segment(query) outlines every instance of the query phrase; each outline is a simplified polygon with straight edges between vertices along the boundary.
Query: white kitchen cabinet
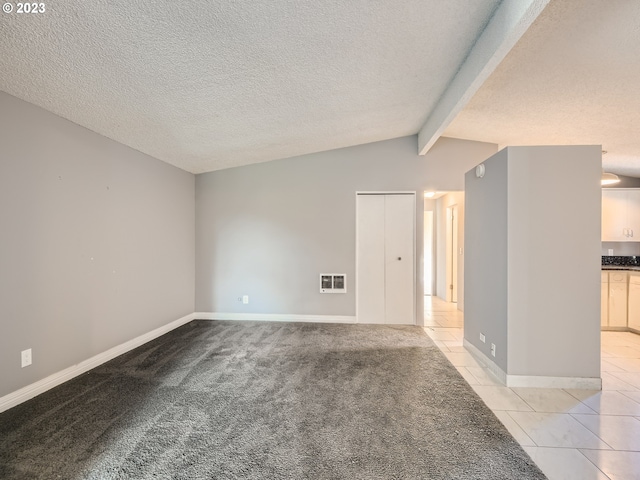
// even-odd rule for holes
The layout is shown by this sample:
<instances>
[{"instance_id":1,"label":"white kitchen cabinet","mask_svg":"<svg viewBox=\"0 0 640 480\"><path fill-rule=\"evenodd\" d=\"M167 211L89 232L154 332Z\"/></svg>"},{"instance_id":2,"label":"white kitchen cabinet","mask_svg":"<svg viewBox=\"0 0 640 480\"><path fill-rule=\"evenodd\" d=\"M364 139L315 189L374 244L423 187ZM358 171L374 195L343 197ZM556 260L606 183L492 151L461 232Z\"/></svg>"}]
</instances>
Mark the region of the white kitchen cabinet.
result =
<instances>
[{"instance_id":1,"label":"white kitchen cabinet","mask_svg":"<svg viewBox=\"0 0 640 480\"><path fill-rule=\"evenodd\" d=\"M608 327L608 306L609 294L608 271L601 271L601 327Z\"/></svg>"},{"instance_id":2,"label":"white kitchen cabinet","mask_svg":"<svg viewBox=\"0 0 640 480\"><path fill-rule=\"evenodd\" d=\"M607 241L626 242L635 241L640 242L640 189L618 189L606 188L602 190L602 241Z\"/></svg>"},{"instance_id":3,"label":"white kitchen cabinet","mask_svg":"<svg viewBox=\"0 0 640 480\"><path fill-rule=\"evenodd\" d=\"M628 327L638 331L640 331L640 273L630 273L629 276L628 303Z\"/></svg>"},{"instance_id":4,"label":"white kitchen cabinet","mask_svg":"<svg viewBox=\"0 0 640 480\"><path fill-rule=\"evenodd\" d=\"M608 328L614 328L627 327L628 301L628 272L611 270L609 273L609 289L608 312Z\"/></svg>"}]
</instances>

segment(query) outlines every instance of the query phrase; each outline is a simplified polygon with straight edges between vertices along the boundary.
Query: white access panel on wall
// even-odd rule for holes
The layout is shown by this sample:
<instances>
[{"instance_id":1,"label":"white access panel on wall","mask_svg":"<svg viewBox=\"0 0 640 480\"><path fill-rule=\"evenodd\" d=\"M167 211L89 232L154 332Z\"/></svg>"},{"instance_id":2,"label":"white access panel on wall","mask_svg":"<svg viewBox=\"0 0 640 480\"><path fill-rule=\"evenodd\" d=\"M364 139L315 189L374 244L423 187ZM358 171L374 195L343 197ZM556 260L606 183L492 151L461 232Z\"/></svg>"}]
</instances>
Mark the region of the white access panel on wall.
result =
<instances>
[{"instance_id":1,"label":"white access panel on wall","mask_svg":"<svg viewBox=\"0 0 640 480\"><path fill-rule=\"evenodd\" d=\"M357 262L356 295L358 323L415 324L415 194L397 194L385 193L367 194L357 194L357 219L356 238Z\"/></svg>"},{"instance_id":2,"label":"white access panel on wall","mask_svg":"<svg viewBox=\"0 0 640 480\"><path fill-rule=\"evenodd\" d=\"M326 294L341 293L346 293L346 274L342 273L341 274L329 273L322 273L319 275L320 285L320 293Z\"/></svg>"}]
</instances>

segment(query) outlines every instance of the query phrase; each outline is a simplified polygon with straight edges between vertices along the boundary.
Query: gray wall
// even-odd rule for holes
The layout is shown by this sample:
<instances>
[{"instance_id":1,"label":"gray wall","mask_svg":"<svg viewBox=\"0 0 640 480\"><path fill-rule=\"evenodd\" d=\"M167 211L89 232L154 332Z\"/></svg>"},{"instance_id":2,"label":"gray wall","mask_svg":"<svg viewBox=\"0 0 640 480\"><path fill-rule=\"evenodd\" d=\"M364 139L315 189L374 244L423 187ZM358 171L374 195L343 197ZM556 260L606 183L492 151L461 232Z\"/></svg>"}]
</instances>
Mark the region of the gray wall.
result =
<instances>
[{"instance_id":1,"label":"gray wall","mask_svg":"<svg viewBox=\"0 0 640 480\"><path fill-rule=\"evenodd\" d=\"M496 151L496 145L444 138L424 157L417 155L417 136L392 140L198 175L196 181L196 311L233 313L237 312L328 315L355 315L355 191L417 191L416 233L417 246L416 270L419 280L416 286L417 318L422 319L423 202L421 196L425 189L462 190L464 183L464 172ZM318 274L322 272L346 273L348 277L348 293L325 295L318 293ZM249 295L250 303L246 306L237 300L243 295Z\"/></svg>"},{"instance_id":2,"label":"gray wall","mask_svg":"<svg viewBox=\"0 0 640 480\"><path fill-rule=\"evenodd\" d=\"M600 377L600 320L601 218L601 146L557 146L552 147L509 147L508 213L509 231L508 246L509 250L509 327L509 375Z\"/></svg>"},{"instance_id":3,"label":"gray wall","mask_svg":"<svg viewBox=\"0 0 640 480\"><path fill-rule=\"evenodd\" d=\"M0 219L2 227L0 258L0 397L193 312L194 308L194 176L87 130L30 104L0 92ZM20 369L20 350L33 349L33 365Z\"/></svg>"},{"instance_id":4,"label":"gray wall","mask_svg":"<svg viewBox=\"0 0 640 480\"><path fill-rule=\"evenodd\" d=\"M425 191L464 191L464 174L479 163L497 152L499 147L495 144L478 142L445 137L441 137L429 151L425 157L413 156L419 159L424 159L420 164L424 165L420 168Z\"/></svg>"},{"instance_id":5,"label":"gray wall","mask_svg":"<svg viewBox=\"0 0 640 480\"><path fill-rule=\"evenodd\" d=\"M600 229L601 193L600 184L600 146L508 147L485 162L486 172L484 179L477 179L473 170L466 174L466 280L465 339L489 356L490 343L497 344L496 364L510 375L596 378L600 376ZM486 334L486 345L479 341L479 332Z\"/></svg>"},{"instance_id":6,"label":"gray wall","mask_svg":"<svg viewBox=\"0 0 640 480\"><path fill-rule=\"evenodd\" d=\"M508 230L507 219L507 183L508 165L507 150L502 150L484 162L486 170L485 177L478 179L473 169L465 175L465 250L464 258L465 278L465 323L464 338L491 359L490 348L491 343L497 344L495 362L503 371L507 372L507 306L508 302L507 247ZM486 344L479 341L480 332L486 336Z\"/></svg>"}]
</instances>

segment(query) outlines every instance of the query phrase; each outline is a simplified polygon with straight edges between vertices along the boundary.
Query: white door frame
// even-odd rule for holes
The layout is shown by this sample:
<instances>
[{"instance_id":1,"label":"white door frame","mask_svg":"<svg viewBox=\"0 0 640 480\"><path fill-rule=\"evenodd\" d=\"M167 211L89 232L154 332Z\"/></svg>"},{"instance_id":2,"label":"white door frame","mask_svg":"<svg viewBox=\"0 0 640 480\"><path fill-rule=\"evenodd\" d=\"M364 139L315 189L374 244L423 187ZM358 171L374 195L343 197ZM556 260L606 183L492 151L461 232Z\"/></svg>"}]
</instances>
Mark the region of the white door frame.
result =
<instances>
[{"instance_id":1,"label":"white door frame","mask_svg":"<svg viewBox=\"0 0 640 480\"><path fill-rule=\"evenodd\" d=\"M414 199L413 205L414 209L413 222L413 257L414 255L413 268L412 283L414 303L413 308L413 325L416 325L417 294L416 291L416 275L417 247L416 238L417 234L416 229L416 205L417 191L356 191L354 200L356 204L356 225L357 227L358 215L358 204L357 199L358 195L412 195ZM355 244L356 261L355 268L355 281L358 282L357 274L358 270L358 230L356 227ZM357 282L356 284L355 292L356 312L356 323L360 323L358 308L358 293ZM420 210L420 211L424 211L424 207Z\"/></svg>"},{"instance_id":2,"label":"white door frame","mask_svg":"<svg viewBox=\"0 0 640 480\"><path fill-rule=\"evenodd\" d=\"M424 284L426 284L428 277L430 286L428 293L425 286L424 295L435 296L435 272L436 268L435 253L435 244L434 240L435 236L435 212L432 210L423 210L423 256ZM429 264L430 268L427 270L425 266Z\"/></svg>"},{"instance_id":3,"label":"white door frame","mask_svg":"<svg viewBox=\"0 0 640 480\"><path fill-rule=\"evenodd\" d=\"M458 204L453 204L446 207L446 253L445 257L446 265L446 293L445 298L447 302L452 302L457 303L458 283L458 235L459 231Z\"/></svg>"}]
</instances>

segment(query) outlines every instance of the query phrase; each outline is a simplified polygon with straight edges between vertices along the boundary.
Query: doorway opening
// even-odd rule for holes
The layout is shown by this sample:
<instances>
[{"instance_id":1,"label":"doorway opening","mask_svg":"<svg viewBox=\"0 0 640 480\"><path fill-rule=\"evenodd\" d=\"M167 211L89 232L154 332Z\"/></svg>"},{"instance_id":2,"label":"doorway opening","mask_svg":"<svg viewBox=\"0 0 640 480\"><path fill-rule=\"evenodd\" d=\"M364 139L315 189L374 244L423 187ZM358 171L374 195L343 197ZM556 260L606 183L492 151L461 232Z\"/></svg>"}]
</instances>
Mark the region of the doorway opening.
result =
<instances>
[{"instance_id":1,"label":"doorway opening","mask_svg":"<svg viewBox=\"0 0 640 480\"><path fill-rule=\"evenodd\" d=\"M463 256L464 234L464 191L448 191L425 195L424 202L424 296L437 296L442 301L450 303L457 309L464 310L464 267Z\"/></svg>"}]
</instances>

